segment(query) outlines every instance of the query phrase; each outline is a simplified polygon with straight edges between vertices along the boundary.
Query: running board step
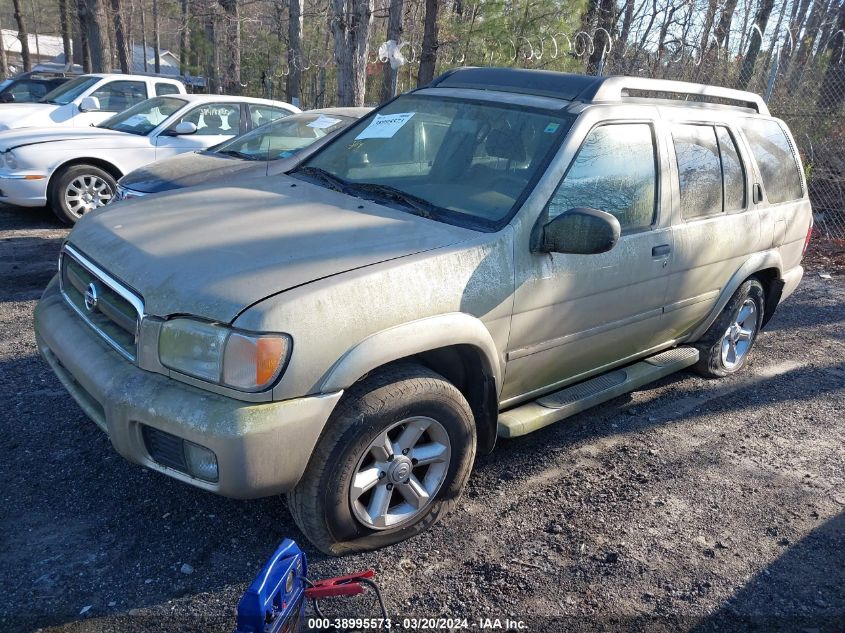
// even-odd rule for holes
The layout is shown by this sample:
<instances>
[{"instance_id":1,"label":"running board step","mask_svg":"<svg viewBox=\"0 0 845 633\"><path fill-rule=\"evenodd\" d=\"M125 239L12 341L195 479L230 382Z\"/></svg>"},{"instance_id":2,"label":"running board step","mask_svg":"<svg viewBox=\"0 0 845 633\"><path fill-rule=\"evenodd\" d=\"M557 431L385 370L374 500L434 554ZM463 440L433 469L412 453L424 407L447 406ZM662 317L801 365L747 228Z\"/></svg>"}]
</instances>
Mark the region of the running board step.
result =
<instances>
[{"instance_id":1,"label":"running board step","mask_svg":"<svg viewBox=\"0 0 845 633\"><path fill-rule=\"evenodd\" d=\"M565 388L500 414L498 421L498 436L506 438L522 436L571 416L695 364L699 358L698 350L691 347L678 347Z\"/></svg>"}]
</instances>

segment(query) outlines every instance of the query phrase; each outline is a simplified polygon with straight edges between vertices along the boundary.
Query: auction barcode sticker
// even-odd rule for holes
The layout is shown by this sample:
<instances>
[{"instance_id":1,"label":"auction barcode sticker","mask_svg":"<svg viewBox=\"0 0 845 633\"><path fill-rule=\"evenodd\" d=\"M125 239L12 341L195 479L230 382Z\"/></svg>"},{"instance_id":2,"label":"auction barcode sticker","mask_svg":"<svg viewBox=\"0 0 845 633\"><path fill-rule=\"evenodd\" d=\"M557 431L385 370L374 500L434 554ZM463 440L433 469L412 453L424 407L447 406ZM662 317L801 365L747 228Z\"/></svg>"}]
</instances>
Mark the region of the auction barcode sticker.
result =
<instances>
[{"instance_id":1,"label":"auction barcode sticker","mask_svg":"<svg viewBox=\"0 0 845 633\"><path fill-rule=\"evenodd\" d=\"M415 113L401 113L386 115L381 115L377 114L368 126L362 131L358 135L355 140L392 138L407 122Z\"/></svg>"}]
</instances>

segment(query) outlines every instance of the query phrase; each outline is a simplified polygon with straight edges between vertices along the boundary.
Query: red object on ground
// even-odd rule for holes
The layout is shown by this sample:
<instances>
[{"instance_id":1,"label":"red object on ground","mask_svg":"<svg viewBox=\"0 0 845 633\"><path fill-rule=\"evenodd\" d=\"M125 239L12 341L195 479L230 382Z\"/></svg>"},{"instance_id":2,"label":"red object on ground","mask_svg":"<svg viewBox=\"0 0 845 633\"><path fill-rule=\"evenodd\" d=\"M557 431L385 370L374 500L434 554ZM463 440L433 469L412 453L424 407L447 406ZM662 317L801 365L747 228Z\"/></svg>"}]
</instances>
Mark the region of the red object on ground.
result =
<instances>
[{"instance_id":1,"label":"red object on ground","mask_svg":"<svg viewBox=\"0 0 845 633\"><path fill-rule=\"evenodd\" d=\"M370 569L362 572L333 578L324 579L316 582L311 586L305 589L305 597L309 599L319 599L336 596L348 596L363 593L363 588L360 583L355 581L362 579L372 579L375 575L374 570Z\"/></svg>"}]
</instances>

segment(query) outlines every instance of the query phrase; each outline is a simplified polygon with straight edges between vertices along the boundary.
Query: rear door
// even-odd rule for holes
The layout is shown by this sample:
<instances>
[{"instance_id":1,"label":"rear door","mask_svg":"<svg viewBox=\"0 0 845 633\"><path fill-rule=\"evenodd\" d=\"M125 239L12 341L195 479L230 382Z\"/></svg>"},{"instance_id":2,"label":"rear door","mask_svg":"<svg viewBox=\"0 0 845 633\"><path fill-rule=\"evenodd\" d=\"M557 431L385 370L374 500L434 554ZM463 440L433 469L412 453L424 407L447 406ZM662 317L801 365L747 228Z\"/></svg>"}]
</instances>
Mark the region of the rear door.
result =
<instances>
[{"instance_id":1,"label":"rear door","mask_svg":"<svg viewBox=\"0 0 845 633\"><path fill-rule=\"evenodd\" d=\"M780 251L784 272L798 265L801 259L810 224L811 210L795 147L783 123L775 119L749 117L741 120L739 125L758 170L759 192L760 200L758 206L761 219L763 241Z\"/></svg>"},{"instance_id":2,"label":"rear door","mask_svg":"<svg viewBox=\"0 0 845 633\"><path fill-rule=\"evenodd\" d=\"M537 222L541 224L573 207L591 207L616 215L623 230L620 242L609 252L592 255L529 253L528 244L517 241L514 311L507 355L507 369L502 398L507 406L596 372L651 348L662 312L672 245L668 199L661 184L665 170L666 157L661 124L652 108L643 108L644 118L611 119L587 112L577 122L566 145L580 142L578 151Z\"/></svg>"},{"instance_id":3,"label":"rear door","mask_svg":"<svg viewBox=\"0 0 845 633\"><path fill-rule=\"evenodd\" d=\"M766 239L761 233L759 212L750 194L753 172L735 129L723 123L675 120L669 123L673 200L677 212L673 226L675 250L671 265L666 301L659 337L663 341L673 341L691 332L710 313L726 284L751 254L767 248Z\"/></svg>"}]
</instances>

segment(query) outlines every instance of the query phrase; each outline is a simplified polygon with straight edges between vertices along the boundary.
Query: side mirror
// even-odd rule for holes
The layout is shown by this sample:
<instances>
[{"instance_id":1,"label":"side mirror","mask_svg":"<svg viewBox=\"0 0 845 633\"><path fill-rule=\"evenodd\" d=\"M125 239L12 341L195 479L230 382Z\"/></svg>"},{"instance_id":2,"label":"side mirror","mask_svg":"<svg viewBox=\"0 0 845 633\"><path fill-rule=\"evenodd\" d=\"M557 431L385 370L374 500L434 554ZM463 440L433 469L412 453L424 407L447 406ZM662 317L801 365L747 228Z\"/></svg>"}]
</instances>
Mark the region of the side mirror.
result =
<instances>
[{"instance_id":1,"label":"side mirror","mask_svg":"<svg viewBox=\"0 0 845 633\"><path fill-rule=\"evenodd\" d=\"M192 122L186 121L181 121L170 131L171 135L177 136L186 135L190 135L196 133L198 128L196 124Z\"/></svg>"},{"instance_id":2,"label":"side mirror","mask_svg":"<svg viewBox=\"0 0 845 633\"><path fill-rule=\"evenodd\" d=\"M543 227L539 251L575 254L596 254L609 251L615 246L621 236L621 228L617 218L606 212L589 208L573 208L558 216Z\"/></svg>"},{"instance_id":3,"label":"side mirror","mask_svg":"<svg viewBox=\"0 0 845 633\"><path fill-rule=\"evenodd\" d=\"M101 108L99 100L97 97L88 96L82 99L79 106L79 110L82 112L88 112L99 111Z\"/></svg>"}]
</instances>

